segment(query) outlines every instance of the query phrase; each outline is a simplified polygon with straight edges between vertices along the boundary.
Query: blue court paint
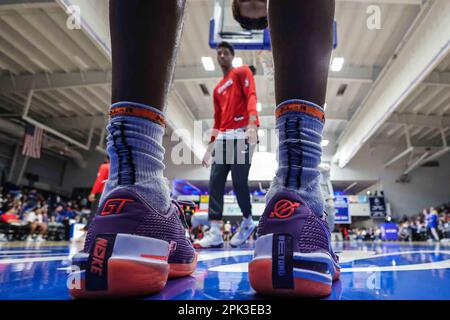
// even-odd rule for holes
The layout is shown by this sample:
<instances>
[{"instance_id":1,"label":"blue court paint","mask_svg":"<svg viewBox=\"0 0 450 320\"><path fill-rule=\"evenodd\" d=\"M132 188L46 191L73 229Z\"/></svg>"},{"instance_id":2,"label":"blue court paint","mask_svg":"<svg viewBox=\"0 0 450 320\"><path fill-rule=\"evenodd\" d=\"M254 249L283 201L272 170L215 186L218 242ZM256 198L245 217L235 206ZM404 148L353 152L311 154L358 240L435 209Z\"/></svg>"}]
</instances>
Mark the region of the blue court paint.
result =
<instances>
[{"instance_id":1,"label":"blue court paint","mask_svg":"<svg viewBox=\"0 0 450 320\"><path fill-rule=\"evenodd\" d=\"M334 246L340 255L342 270L341 280L333 284L333 293L325 299L450 299L450 245L383 243L339 243ZM76 249L68 245L55 247L42 244L38 246L30 245L22 247L6 248L0 245L0 299L69 299L66 287L67 273L69 265L69 256L75 253ZM196 299L261 299L250 287L247 274L247 264L252 258L252 246L248 245L240 249L206 250L200 251L198 267L194 275L186 278L170 280L163 291L144 299L171 299L175 300Z\"/></svg>"}]
</instances>

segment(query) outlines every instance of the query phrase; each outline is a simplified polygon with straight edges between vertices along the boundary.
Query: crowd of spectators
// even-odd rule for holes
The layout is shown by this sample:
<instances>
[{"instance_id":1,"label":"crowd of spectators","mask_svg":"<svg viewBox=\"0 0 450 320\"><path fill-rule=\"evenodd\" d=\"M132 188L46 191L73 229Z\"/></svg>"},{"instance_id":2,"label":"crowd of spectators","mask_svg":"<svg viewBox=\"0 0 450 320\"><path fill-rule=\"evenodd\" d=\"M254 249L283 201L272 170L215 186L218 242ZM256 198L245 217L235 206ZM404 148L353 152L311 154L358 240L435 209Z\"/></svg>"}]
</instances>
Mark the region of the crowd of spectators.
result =
<instances>
[{"instance_id":1,"label":"crowd of spectators","mask_svg":"<svg viewBox=\"0 0 450 320\"><path fill-rule=\"evenodd\" d=\"M39 191L33 188L9 189L0 186L0 240L25 240L32 241L55 240L70 240L70 228L72 224L77 223L87 224L91 210L91 204L86 197L79 196L71 199L52 193ZM398 241L450 241L450 202L437 208L424 208L422 213L415 216L404 216L399 219L391 220L398 226ZM340 228L343 240L358 241L381 241L383 237L383 230L379 225L367 228L351 226ZM239 224L226 221L222 227L225 241L229 241L239 228ZM207 227L200 225L194 228L190 228L192 240L201 239Z\"/></svg>"},{"instance_id":2,"label":"crowd of spectators","mask_svg":"<svg viewBox=\"0 0 450 320\"><path fill-rule=\"evenodd\" d=\"M86 198L80 196L75 199L68 199L56 194L46 192L42 192L32 188L9 189L0 186L0 240L27 240L31 241L56 240L70 240L70 226L74 223L86 223L90 213L90 204Z\"/></svg>"},{"instance_id":3,"label":"crowd of spectators","mask_svg":"<svg viewBox=\"0 0 450 320\"><path fill-rule=\"evenodd\" d=\"M411 241L450 242L450 204L445 204L437 208L427 208L423 209L422 213L414 216L404 216L399 219L395 219L391 220L398 226L398 241ZM342 228L341 230L344 240L365 241L378 241L382 240L382 235L383 231L380 226L376 226L368 228L358 228L351 226L348 228Z\"/></svg>"},{"instance_id":4,"label":"crowd of spectators","mask_svg":"<svg viewBox=\"0 0 450 320\"><path fill-rule=\"evenodd\" d=\"M450 204L445 204L437 208L427 208L423 209L422 214L412 217L402 217L399 222L399 236L400 240L407 241L449 241L450 237Z\"/></svg>"}]
</instances>

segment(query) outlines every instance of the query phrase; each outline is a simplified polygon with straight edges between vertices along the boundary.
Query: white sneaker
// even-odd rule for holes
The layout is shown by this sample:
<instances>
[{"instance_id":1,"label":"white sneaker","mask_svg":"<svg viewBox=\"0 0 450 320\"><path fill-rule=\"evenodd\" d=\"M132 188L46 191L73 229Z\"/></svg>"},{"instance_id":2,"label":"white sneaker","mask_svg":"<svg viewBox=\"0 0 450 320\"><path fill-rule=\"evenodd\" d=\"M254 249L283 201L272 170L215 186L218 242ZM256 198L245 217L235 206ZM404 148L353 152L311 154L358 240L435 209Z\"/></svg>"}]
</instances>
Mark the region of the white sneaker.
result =
<instances>
[{"instance_id":1,"label":"white sneaker","mask_svg":"<svg viewBox=\"0 0 450 320\"><path fill-rule=\"evenodd\" d=\"M26 240L26 241L31 242L29 241L34 241L33 237L30 235L29 235Z\"/></svg>"},{"instance_id":2,"label":"white sneaker","mask_svg":"<svg viewBox=\"0 0 450 320\"><path fill-rule=\"evenodd\" d=\"M243 218L240 226L239 229L236 233L232 238L230 242L230 246L237 247L243 244L249 239L253 232L256 226L251 216L247 218Z\"/></svg>"},{"instance_id":3,"label":"white sneaker","mask_svg":"<svg viewBox=\"0 0 450 320\"><path fill-rule=\"evenodd\" d=\"M194 228L200 225L209 226L210 226L210 222L208 219L208 212L196 212L198 213L194 213L191 217L191 222L192 228Z\"/></svg>"},{"instance_id":4,"label":"white sneaker","mask_svg":"<svg viewBox=\"0 0 450 320\"><path fill-rule=\"evenodd\" d=\"M42 236L43 235L38 235L38 237L36 239L37 242L41 242L46 241Z\"/></svg>"},{"instance_id":5,"label":"white sneaker","mask_svg":"<svg viewBox=\"0 0 450 320\"><path fill-rule=\"evenodd\" d=\"M219 228L215 227L213 227L206 231L203 238L194 242L193 246L200 249L203 248L219 248L223 247L223 235Z\"/></svg>"}]
</instances>

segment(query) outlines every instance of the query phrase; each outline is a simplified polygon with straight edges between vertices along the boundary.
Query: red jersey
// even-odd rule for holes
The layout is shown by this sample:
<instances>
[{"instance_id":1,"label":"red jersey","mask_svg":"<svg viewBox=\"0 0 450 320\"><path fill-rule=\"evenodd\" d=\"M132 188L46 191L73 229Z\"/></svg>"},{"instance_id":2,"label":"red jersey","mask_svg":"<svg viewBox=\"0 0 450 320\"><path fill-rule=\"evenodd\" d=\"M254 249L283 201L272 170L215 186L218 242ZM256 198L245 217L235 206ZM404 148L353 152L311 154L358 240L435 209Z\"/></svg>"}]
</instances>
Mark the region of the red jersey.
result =
<instances>
[{"instance_id":1,"label":"red jersey","mask_svg":"<svg viewBox=\"0 0 450 320\"><path fill-rule=\"evenodd\" d=\"M101 194L103 191L105 186L106 180L107 180L109 176L109 172L110 164L108 163L104 163L100 165L97 177L93 187L91 193L95 195L99 193Z\"/></svg>"},{"instance_id":2,"label":"red jersey","mask_svg":"<svg viewBox=\"0 0 450 320\"><path fill-rule=\"evenodd\" d=\"M249 67L245 65L238 68L233 68L219 83L214 90L214 129L221 131L232 129L242 128L248 125L250 115L256 116L256 125L260 126L256 106L257 101L254 77Z\"/></svg>"},{"instance_id":3,"label":"red jersey","mask_svg":"<svg viewBox=\"0 0 450 320\"><path fill-rule=\"evenodd\" d=\"M9 223L11 221L18 220L21 218L17 215L12 213L5 213L1 215L1 221L5 223Z\"/></svg>"}]
</instances>

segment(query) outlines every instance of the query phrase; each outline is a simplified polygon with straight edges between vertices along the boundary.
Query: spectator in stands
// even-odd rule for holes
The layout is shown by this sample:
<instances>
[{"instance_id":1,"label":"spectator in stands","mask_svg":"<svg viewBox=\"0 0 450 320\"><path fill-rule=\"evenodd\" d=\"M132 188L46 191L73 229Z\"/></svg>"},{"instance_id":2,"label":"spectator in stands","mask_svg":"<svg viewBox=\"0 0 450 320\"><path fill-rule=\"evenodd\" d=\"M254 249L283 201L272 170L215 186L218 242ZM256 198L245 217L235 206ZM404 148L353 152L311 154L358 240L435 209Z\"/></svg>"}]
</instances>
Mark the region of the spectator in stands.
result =
<instances>
[{"instance_id":1,"label":"spectator in stands","mask_svg":"<svg viewBox=\"0 0 450 320\"><path fill-rule=\"evenodd\" d=\"M17 214L18 212L17 208L13 206L11 207L5 206L2 207L3 212L0 217L0 222L9 224L15 222L19 222L20 220L20 216Z\"/></svg>"},{"instance_id":2,"label":"spectator in stands","mask_svg":"<svg viewBox=\"0 0 450 320\"><path fill-rule=\"evenodd\" d=\"M37 236L36 241L44 241L44 237L46 236L47 232L48 229L47 224L44 220L44 216L43 211L40 207L35 210L35 221L32 223L31 228L30 235L32 236L36 234Z\"/></svg>"},{"instance_id":3,"label":"spectator in stands","mask_svg":"<svg viewBox=\"0 0 450 320\"><path fill-rule=\"evenodd\" d=\"M224 241L230 241L231 237L231 231L232 227L230 221L227 221L224 226L224 234L223 232L224 237Z\"/></svg>"},{"instance_id":4,"label":"spectator in stands","mask_svg":"<svg viewBox=\"0 0 450 320\"><path fill-rule=\"evenodd\" d=\"M409 220L405 220L400 226L399 231L399 239L403 241L412 241L412 228L411 228Z\"/></svg>"},{"instance_id":5,"label":"spectator in stands","mask_svg":"<svg viewBox=\"0 0 450 320\"><path fill-rule=\"evenodd\" d=\"M61 223L64 225L65 231L65 240L68 241L70 240L70 219L74 219L75 218L75 214L72 210L68 210L61 204L56 207L54 214L56 218L56 222Z\"/></svg>"}]
</instances>

